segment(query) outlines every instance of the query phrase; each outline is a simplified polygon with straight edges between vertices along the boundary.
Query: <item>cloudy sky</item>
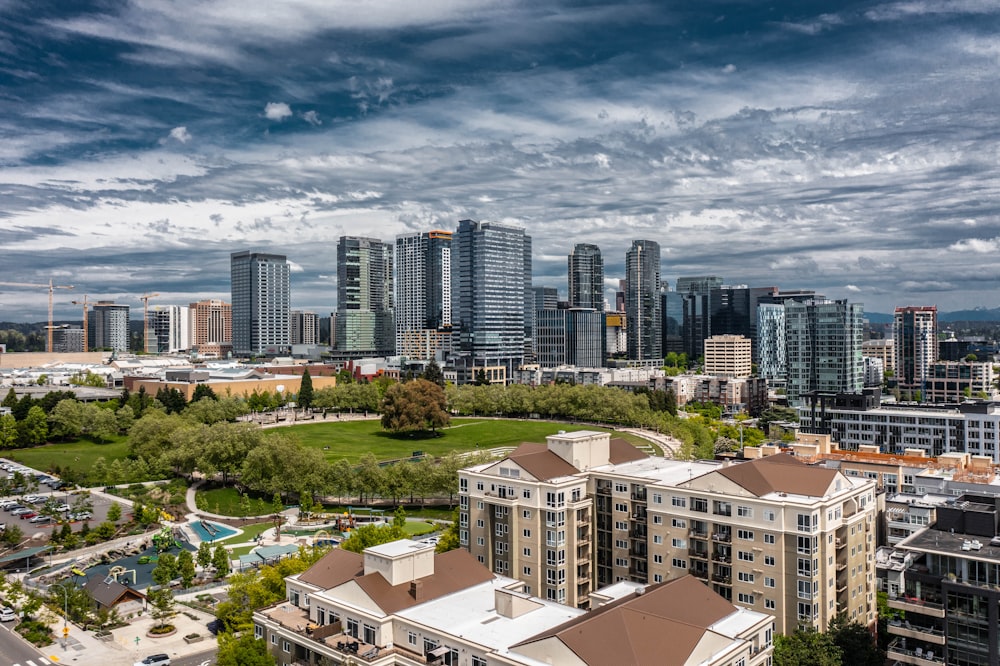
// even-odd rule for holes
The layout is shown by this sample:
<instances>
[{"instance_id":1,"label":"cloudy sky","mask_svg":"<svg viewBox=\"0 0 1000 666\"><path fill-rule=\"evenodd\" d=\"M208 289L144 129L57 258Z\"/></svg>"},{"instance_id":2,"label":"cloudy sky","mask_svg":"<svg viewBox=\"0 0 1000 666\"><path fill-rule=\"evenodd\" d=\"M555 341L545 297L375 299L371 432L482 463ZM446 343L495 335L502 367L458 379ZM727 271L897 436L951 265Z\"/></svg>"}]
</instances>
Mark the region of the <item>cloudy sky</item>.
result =
<instances>
[{"instance_id":1,"label":"cloudy sky","mask_svg":"<svg viewBox=\"0 0 1000 666\"><path fill-rule=\"evenodd\" d=\"M325 313L336 307L335 240L345 234L391 238L400 233L454 227L464 217L518 224L534 238L534 282L565 290L566 255L575 241L597 243L604 252L609 287L621 274L630 239L655 239L663 247L663 277L720 274L727 283L814 289L883 312L902 304L936 304L943 310L999 305L1000 267L1000 4L993 0L935 0L835 2L734 0L620 2L540 0L201 0L0 0L0 280L75 285L73 292L57 291L56 316L79 317L73 298L111 298L138 306L140 293L159 292L154 304L185 303L204 297L229 298L229 253L253 248L286 254L293 265L293 306ZM0 320L44 320L45 290L0 287Z\"/></svg>"}]
</instances>

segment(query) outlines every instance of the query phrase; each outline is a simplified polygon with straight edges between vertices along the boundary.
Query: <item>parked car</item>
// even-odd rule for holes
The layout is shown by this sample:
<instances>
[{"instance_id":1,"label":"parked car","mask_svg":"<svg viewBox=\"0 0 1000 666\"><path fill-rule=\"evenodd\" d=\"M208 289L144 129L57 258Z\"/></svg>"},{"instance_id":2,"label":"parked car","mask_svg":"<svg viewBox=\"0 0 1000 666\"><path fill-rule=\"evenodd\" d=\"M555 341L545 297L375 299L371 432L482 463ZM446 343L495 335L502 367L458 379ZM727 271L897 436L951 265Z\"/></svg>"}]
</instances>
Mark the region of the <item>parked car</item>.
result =
<instances>
[{"instance_id":1,"label":"parked car","mask_svg":"<svg viewBox=\"0 0 1000 666\"><path fill-rule=\"evenodd\" d=\"M30 518L29 522L35 524L45 524L50 523L55 521L51 516L41 515L37 515L31 518Z\"/></svg>"},{"instance_id":2,"label":"parked car","mask_svg":"<svg viewBox=\"0 0 1000 666\"><path fill-rule=\"evenodd\" d=\"M0 608L0 622L7 622L16 620L17 616L13 609L9 607Z\"/></svg>"},{"instance_id":3,"label":"parked car","mask_svg":"<svg viewBox=\"0 0 1000 666\"><path fill-rule=\"evenodd\" d=\"M65 503L62 504L56 507L56 510L63 513L71 511L72 507L69 505Z\"/></svg>"},{"instance_id":4,"label":"parked car","mask_svg":"<svg viewBox=\"0 0 1000 666\"><path fill-rule=\"evenodd\" d=\"M19 518L23 520L33 518L39 515L36 511L28 510L27 512L18 514Z\"/></svg>"},{"instance_id":5,"label":"parked car","mask_svg":"<svg viewBox=\"0 0 1000 666\"><path fill-rule=\"evenodd\" d=\"M37 495L30 495L24 498L25 502L33 504L39 503L45 501L45 497Z\"/></svg>"},{"instance_id":6,"label":"parked car","mask_svg":"<svg viewBox=\"0 0 1000 666\"><path fill-rule=\"evenodd\" d=\"M18 505L18 502L15 500L9 499L0 501L0 509L5 509L12 508Z\"/></svg>"},{"instance_id":7,"label":"parked car","mask_svg":"<svg viewBox=\"0 0 1000 666\"><path fill-rule=\"evenodd\" d=\"M32 513L32 509L19 505L15 507L8 510L14 516L18 516L29 513Z\"/></svg>"},{"instance_id":8,"label":"parked car","mask_svg":"<svg viewBox=\"0 0 1000 666\"><path fill-rule=\"evenodd\" d=\"M86 521L92 519L92 514L89 512L78 512L70 515L69 518L74 521Z\"/></svg>"},{"instance_id":9,"label":"parked car","mask_svg":"<svg viewBox=\"0 0 1000 666\"><path fill-rule=\"evenodd\" d=\"M170 659L168 655L164 653L165 654L157 654L151 655L140 661L135 662L134 666L170 666Z\"/></svg>"}]
</instances>

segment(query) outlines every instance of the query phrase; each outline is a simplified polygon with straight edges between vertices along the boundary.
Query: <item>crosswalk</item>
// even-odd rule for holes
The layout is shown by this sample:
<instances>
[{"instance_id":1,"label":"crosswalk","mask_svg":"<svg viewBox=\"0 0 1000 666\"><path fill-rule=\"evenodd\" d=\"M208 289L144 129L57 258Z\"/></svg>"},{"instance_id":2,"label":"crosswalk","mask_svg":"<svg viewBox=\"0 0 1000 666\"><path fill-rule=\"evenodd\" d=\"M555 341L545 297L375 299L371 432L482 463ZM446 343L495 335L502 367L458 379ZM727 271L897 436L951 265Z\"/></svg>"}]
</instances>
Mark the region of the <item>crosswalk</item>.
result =
<instances>
[{"instance_id":1,"label":"crosswalk","mask_svg":"<svg viewBox=\"0 0 1000 666\"><path fill-rule=\"evenodd\" d=\"M23 666L47 666L54 663L43 657L40 657L36 660L26 660ZM16 663L11 666L22 666L20 663Z\"/></svg>"}]
</instances>

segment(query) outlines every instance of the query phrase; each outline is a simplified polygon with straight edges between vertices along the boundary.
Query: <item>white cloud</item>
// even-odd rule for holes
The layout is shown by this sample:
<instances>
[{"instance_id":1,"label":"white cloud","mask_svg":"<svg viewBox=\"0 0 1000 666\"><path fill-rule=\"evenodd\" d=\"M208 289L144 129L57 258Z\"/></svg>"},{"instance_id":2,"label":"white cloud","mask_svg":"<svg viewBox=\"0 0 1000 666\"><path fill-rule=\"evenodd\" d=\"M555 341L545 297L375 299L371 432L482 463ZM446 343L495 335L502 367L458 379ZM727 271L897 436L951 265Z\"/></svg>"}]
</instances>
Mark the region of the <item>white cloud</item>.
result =
<instances>
[{"instance_id":1,"label":"white cloud","mask_svg":"<svg viewBox=\"0 0 1000 666\"><path fill-rule=\"evenodd\" d=\"M193 137L191 135L185 126L180 126L172 129L169 134L169 137L185 145Z\"/></svg>"},{"instance_id":2,"label":"white cloud","mask_svg":"<svg viewBox=\"0 0 1000 666\"><path fill-rule=\"evenodd\" d=\"M979 254L993 253L1000 250L1000 237L995 237L991 239L977 239L973 238L967 239L963 239L951 245L948 249L959 252L969 252Z\"/></svg>"},{"instance_id":3,"label":"white cloud","mask_svg":"<svg viewBox=\"0 0 1000 666\"><path fill-rule=\"evenodd\" d=\"M845 290L856 293L861 291L861 288L857 286L852 284L849 284L845 286Z\"/></svg>"},{"instance_id":4,"label":"white cloud","mask_svg":"<svg viewBox=\"0 0 1000 666\"><path fill-rule=\"evenodd\" d=\"M302 117L305 121L311 125L316 126L322 125L322 121L315 110L310 110L302 113Z\"/></svg>"},{"instance_id":5,"label":"white cloud","mask_svg":"<svg viewBox=\"0 0 1000 666\"><path fill-rule=\"evenodd\" d=\"M266 106L264 112L265 117L270 120L280 122L293 115L290 107L287 103L279 102L280 103L270 102Z\"/></svg>"},{"instance_id":6,"label":"white cloud","mask_svg":"<svg viewBox=\"0 0 1000 666\"><path fill-rule=\"evenodd\" d=\"M722 68L723 73L729 74L737 71L737 67L734 64L730 63L728 64Z\"/></svg>"}]
</instances>

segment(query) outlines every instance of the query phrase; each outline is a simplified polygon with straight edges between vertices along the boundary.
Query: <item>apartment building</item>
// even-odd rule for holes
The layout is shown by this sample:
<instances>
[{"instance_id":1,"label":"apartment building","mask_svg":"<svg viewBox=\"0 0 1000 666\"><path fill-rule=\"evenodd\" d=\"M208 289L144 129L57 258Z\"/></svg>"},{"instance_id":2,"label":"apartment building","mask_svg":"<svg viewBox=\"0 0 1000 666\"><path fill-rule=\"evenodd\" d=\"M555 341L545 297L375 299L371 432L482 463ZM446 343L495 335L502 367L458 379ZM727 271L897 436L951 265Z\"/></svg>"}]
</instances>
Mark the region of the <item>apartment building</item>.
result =
<instances>
[{"instance_id":1,"label":"apartment building","mask_svg":"<svg viewBox=\"0 0 1000 666\"><path fill-rule=\"evenodd\" d=\"M716 335L704 340L704 374L737 378L748 377L752 374L751 347L751 339L740 335Z\"/></svg>"},{"instance_id":2,"label":"apartment building","mask_svg":"<svg viewBox=\"0 0 1000 666\"><path fill-rule=\"evenodd\" d=\"M822 628L840 611L868 626L875 621L874 578L876 510L874 481L862 478L850 478L833 469L808 465L784 454L726 466L720 462L676 461L647 456L623 440L612 440L608 433L582 431L549 436L546 445L524 443L505 459L460 470L460 542L474 557L492 570L521 580L532 594L572 606L588 607L593 589L623 581L658 583L690 573L728 600L749 609L774 615L778 632L790 632L800 625Z\"/></svg>"},{"instance_id":3,"label":"apartment building","mask_svg":"<svg viewBox=\"0 0 1000 666\"><path fill-rule=\"evenodd\" d=\"M338 549L332 550L305 572L285 578L286 600L253 613L254 633L281 666L367 663L376 666L412 666L418 664L447 664L453 666L534 666L547 663L574 666L601 666L614 663L643 665L663 664L667 650L673 656L669 663L711 666L763 666L770 663L773 650L773 619L768 615L734 607L689 576L657 586L619 584L594 595L595 610L588 612L529 595L519 581L493 574L462 549L436 555L432 546L407 539L366 549L361 555Z\"/></svg>"},{"instance_id":4,"label":"apartment building","mask_svg":"<svg viewBox=\"0 0 1000 666\"><path fill-rule=\"evenodd\" d=\"M929 402L938 403L958 403L970 398L995 400L998 396L993 362L957 361L936 361L930 365L927 378L923 384L925 391L924 399Z\"/></svg>"}]
</instances>

